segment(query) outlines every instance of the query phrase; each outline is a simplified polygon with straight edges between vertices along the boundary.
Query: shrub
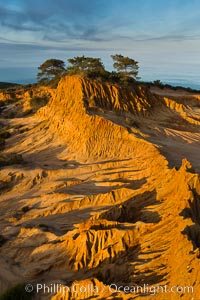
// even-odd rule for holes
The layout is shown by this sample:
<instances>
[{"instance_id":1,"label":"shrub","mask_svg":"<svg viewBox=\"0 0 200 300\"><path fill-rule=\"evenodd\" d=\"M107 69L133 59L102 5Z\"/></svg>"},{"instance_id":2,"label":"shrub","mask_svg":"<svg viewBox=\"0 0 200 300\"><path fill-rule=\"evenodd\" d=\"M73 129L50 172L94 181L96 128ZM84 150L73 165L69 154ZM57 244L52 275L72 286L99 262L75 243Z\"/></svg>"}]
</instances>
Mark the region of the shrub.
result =
<instances>
[{"instance_id":1,"label":"shrub","mask_svg":"<svg viewBox=\"0 0 200 300\"><path fill-rule=\"evenodd\" d=\"M21 155L13 153L6 155L1 155L0 158L0 167L5 166L16 164L20 164L24 162L24 161Z\"/></svg>"},{"instance_id":2,"label":"shrub","mask_svg":"<svg viewBox=\"0 0 200 300\"><path fill-rule=\"evenodd\" d=\"M50 80L47 86L49 86L51 88L57 88L59 82L61 78L61 76L56 76L51 80Z\"/></svg>"},{"instance_id":3,"label":"shrub","mask_svg":"<svg viewBox=\"0 0 200 300\"><path fill-rule=\"evenodd\" d=\"M37 109L41 107L46 105L48 101L48 97L46 96L40 97L36 97L36 96L30 99L30 104L33 109Z\"/></svg>"},{"instance_id":4,"label":"shrub","mask_svg":"<svg viewBox=\"0 0 200 300\"><path fill-rule=\"evenodd\" d=\"M23 214L24 213L28 212L31 208L28 206L24 206L22 209Z\"/></svg>"},{"instance_id":5,"label":"shrub","mask_svg":"<svg viewBox=\"0 0 200 300\"><path fill-rule=\"evenodd\" d=\"M0 137L0 150L3 150L5 145L5 139L4 139Z\"/></svg>"},{"instance_id":6,"label":"shrub","mask_svg":"<svg viewBox=\"0 0 200 300\"><path fill-rule=\"evenodd\" d=\"M0 138L6 139L10 137L11 136L10 132L6 130L2 130L1 132L0 130Z\"/></svg>"},{"instance_id":7,"label":"shrub","mask_svg":"<svg viewBox=\"0 0 200 300\"><path fill-rule=\"evenodd\" d=\"M16 116L16 112L12 111L8 111L5 116L5 118L10 118L11 119L15 117Z\"/></svg>"}]
</instances>

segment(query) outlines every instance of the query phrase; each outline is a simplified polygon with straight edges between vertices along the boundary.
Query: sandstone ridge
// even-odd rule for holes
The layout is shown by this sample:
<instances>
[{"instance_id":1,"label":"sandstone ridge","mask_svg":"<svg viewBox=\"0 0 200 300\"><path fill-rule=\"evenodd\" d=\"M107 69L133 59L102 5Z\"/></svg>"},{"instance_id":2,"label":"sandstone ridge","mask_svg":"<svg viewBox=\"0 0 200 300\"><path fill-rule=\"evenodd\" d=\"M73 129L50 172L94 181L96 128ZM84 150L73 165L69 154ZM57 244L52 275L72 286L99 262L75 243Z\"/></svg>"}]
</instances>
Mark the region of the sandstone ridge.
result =
<instances>
[{"instance_id":1,"label":"sandstone ridge","mask_svg":"<svg viewBox=\"0 0 200 300\"><path fill-rule=\"evenodd\" d=\"M17 131L7 140L3 154L19 153L23 159L22 163L3 167L0 172L1 214L0 224L2 231L0 282L3 291L19 282L44 283L48 285L56 283L69 287L69 291L63 295L62 291L46 294L36 295L36 299L66 300L71 299L178 299L187 300L198 297L199 285L200 210L200 189L198 152L199 140L199 96L190 95L185 97L170 94L163 95L139 86L129 89L85 79L75 76L67 76L61 80L56 90L50 91L51 97L47 105L41 108L33 115L20 119L27 129L21 133ZM148 285L152 289L144 293L140 291L118 292L108 287L113 283L117 286L124 286L134 287ZM19 125L19 118L2 120L13 126ZM153 295L153 288L168 285L167 293L159 290ZM87 288L84 292L72 290L75 284ZM179 292L170 291L171 286L180 286ZM194 292L183 290L185 286L192 287Z\"/></svg>"}]
</instances>

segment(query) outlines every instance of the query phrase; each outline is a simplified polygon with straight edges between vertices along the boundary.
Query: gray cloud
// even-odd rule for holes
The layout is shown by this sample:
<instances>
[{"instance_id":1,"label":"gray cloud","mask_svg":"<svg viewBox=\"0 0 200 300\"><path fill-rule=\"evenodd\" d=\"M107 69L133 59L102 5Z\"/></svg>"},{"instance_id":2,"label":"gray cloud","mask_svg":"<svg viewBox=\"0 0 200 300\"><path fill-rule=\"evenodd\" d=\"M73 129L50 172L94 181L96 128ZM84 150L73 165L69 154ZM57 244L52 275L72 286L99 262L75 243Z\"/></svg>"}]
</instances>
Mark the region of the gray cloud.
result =
<instances>
[{"instance_id":1,"label":"gray cloud","mask_svg":"<svg viewBox=\"0 0 200 300\"><path fill-rule=\"evenodd\" d=\"M128 39L138 42L158 41L184 41L195 40L199 40L200 38L200 34L192 35L187 35L183 34L179 33L181 34L173 34L150 37L134 37L136 38L130 37L126 37ZM126 38L125 37L121 37L124 38Z\"/></svg>"},{"instance_id":2,"label":"gray cloud","mask_svg":"<svg viewBox=\"0 0 200 300\"><path fill-rule=\"evenodd\" d=\"M25 53L28 51L33 51L37 50L38 52L41 51L53 51L51 50L60 51L106 51L114 51L114 48L110 48L92 47L86 47L82 45L78 46L65 46L67 45L51 46L43 45L30 43L28 44L22 43L18 43L14 41L10 43L5 43L0 37L0 54L4 52L5 53L9 51L15 53L16 51Z\"/></svg>"},{"instance_id":3,"label":"gray cloud","mask_svg":"<svg viewBox=\"0 0 200 300\"><path fill-rule=\"evenodd\" d=\"M12 9L5 6L0 5L0 25L4 28L16 31L27 31L40 33L40 37L43 36L43 40L48 41L46 40L59 42L59 37L64 40L72 38L76 39L96 41L101 41L105 39L99 35L105 34L106 30L100 29L104 15L103 11L108 7L107 1L103 0L91 1L85 0L83 1L79 0L69 1L59 0L55 1L51 0L46 1L30 0L21 0L21 10Z\"/></svg>"}]
</instances>

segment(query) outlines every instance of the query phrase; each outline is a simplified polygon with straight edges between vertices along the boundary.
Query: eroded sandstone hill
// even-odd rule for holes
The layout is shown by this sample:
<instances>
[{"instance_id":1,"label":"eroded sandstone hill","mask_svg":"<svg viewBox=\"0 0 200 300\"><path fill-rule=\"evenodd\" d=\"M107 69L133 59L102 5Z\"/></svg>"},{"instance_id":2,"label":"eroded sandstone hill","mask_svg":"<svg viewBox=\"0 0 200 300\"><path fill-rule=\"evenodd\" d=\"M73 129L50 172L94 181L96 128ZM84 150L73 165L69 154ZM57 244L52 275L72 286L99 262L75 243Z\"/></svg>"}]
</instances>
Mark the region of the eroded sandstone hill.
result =
<instances>
[{"instance_id":1,"label":"eroded sandstone hill","mask_svg":"<svg viewBox=\"0 0 200 300\"><path fill-rule=\"evenodd\" d=\"M62 78L56 91L46 91L51 97L48 104L30 116L0 120L4 126L10 126L11 137L7 140L2 155L20 154L22 159L15 164L4 165L0 171L1 213L1 239L0 274L1 290L4 291L17 283L31 283L37 290L37 283L42 285L40 292L35 294L36 299L162 299L199 299L200 197L200 188L199 173L200 167L198 151L200 140L199 124L200 120L199 95L162 94L158 91L150 91L139 86L127 89L91 81L74 76ZM44 285L55 288L44 290ZM18 125L23 126L20 130L16 129Z\"/></svg>"}]
</instances>

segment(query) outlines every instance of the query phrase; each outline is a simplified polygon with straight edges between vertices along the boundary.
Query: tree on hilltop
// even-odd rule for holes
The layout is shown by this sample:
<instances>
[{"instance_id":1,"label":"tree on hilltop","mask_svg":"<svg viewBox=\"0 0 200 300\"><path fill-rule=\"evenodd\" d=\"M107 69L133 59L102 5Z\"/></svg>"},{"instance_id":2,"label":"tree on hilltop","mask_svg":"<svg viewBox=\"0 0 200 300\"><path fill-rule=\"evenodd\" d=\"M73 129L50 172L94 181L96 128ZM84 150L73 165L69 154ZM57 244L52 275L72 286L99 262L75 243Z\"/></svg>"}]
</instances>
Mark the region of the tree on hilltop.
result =
<instances>
[{"instance_id":1,"label":"tree on hilltop","mask_svg":"<svg viewBox=\"0 0 200 300\"><path fill-rule=\"evenodd\" d=\"M65 73L65 64L62 60L54 59L48 59L37 68L41 71L37 74L38 81L39 83L44 84L48 84L59 80L61 76Z\"/></svg>"},{"instance_id":2,"label":"tree on hilltop","mask_svg":"<svg viewBox=\"0 0 200 300\"><path fill-rule=\"evenodd\" d=\"M114 61L113 66L117 71L118 75L119 74L121 81L125 81L126 82L132 79L136 80L139 79L138 74L138 68L139 70L138 62L128 57L124 57L123 55L119 54L114 54L116 55L111 55L111 56L113 60Z\"/></svg>"},{"instance_id":3,"label":"tree on hilltop","mask_svg":"<svg viewBox=\"0 0 200 300\"><path fill-rule=\"evenodd\" d=\"M70 64L67 68L67 72L69 75L73 75L78 74L91 78L97 78L105 75L107 71L105 69L103 63L102 63L100 58L85 57L84 54L83 56L79 56L72 58L68 59L68 61Z\"/></svg>"}]
</instances>

